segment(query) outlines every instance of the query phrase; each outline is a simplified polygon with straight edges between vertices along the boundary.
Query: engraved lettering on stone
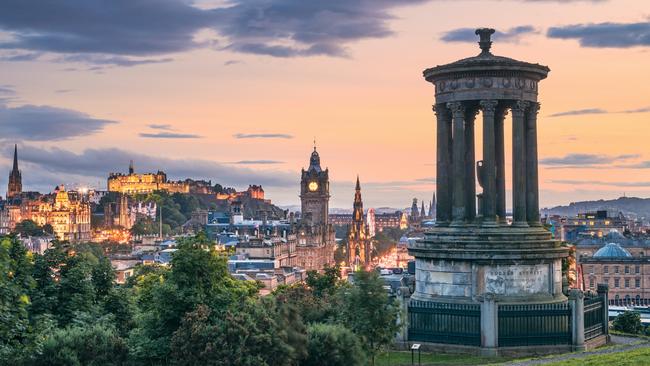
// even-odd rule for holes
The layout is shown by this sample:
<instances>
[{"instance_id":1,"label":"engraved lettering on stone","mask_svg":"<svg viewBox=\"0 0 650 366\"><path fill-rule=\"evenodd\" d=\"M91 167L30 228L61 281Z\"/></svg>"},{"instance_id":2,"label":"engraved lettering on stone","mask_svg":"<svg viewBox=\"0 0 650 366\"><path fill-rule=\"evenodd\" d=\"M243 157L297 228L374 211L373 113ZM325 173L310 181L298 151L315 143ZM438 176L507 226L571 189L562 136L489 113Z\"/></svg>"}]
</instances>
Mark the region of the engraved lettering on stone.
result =
<instances>
[{"instance_id":1,"label":"engraved lettering on stone","mask_svg":"<svg viewBox=\"0 0 650 366\"><path fill-rule=\"evenodd\" d=\"M485 270L485 291L496 294L507 295L544 293L548 291L548 265L525 265L523 266L499 266L487 267Z\"/></svg>"}]
</instances>

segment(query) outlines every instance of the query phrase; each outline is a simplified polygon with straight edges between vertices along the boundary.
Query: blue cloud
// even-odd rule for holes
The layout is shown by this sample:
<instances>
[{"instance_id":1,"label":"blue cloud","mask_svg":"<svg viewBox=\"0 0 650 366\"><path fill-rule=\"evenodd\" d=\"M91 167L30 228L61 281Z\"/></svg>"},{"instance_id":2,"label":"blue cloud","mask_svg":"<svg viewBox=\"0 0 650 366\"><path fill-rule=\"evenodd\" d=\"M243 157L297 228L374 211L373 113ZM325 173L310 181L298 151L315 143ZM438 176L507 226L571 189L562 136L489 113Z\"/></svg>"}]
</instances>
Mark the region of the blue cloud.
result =
<instances>
[{"instance_id":1,"label":"blue cloud","mask_svg":"<svg viewBox=\"0 0 650 366\"><path fill-rule=\"evenodd\" d=\"M626 48L638 46L650 46L650 21L646 22L630 23L613 23L579 24L548 28L547 36L551 38L566 39L576 39L582 47L611 48Z\"/></svg>"},{"instance_id":2,"label":"blue cloud","mask_svg":"<svg viewBox=\"0 0 650 366\"><path fill-rule=\"evenodd\" d=\"M273 138L288 139L292 139L293 137L292 135L281 133L252 133L248 134L244 133L238 133L233 135L234 138L239 139L269 139Z\"/></svg>"},{"instance_id":3,"label":"blue cloud","mask_svg":"<svg viewBox=\"0 0 650 366\"><path fill-rule=\"evenodd\" d=\"M160 132L158 133L140 133L139 136L145 138L169 139L193 139L202 138L202 136L195 134L180 133L166 132Z\"/></svg>"},{"instance_id":4,"label":"blue cloud","mask_svg":"<svg viewBox=\"0 0 650 366\"><path fill-rule=\"evenodd\" d=\"M509 43L517 43L525 35L534 34L539 32L532 26L530 25L524 25L520 26L514 27L504 31L496 31L492 37L494 41ZM477 42L478 39L475 33L475 28L459 28L447 32L442 35L440 39L446 42Z\"/></svg>"},{"instance_id":5,"label":"blue cloud","mask_svg":"<svg viewBox=\"0 0 650 366\"><path fill-rule=\"evenodd\" d=\"M278 57L310 56L315 55L346 56L345 44L363 39L387 37L393 33L388 25L391 9L401 6L424 3L429 0L339 0L317 1L291 0L232 0L211 8L193 6L193 1L163 0L123 0L101 1L73 0L44 1L38 0L4 0L0 14L0 30L9 34L11 39L0 43L0 49L94 55L83 57L83 62L124 66L160 61L147 59L116 58L102 59L103 55L116 55L124 57L144 57L167 54L201 48L213 48ZM200 40L195 37L198 32L207 29L218 33L219 39Z\"/></svg>"},{"instance_id":6,"label":"blue cloud","mask_svg":"<svg viewBox=\"0 0 650 366\"><path fill-rule=\"evenodd\" d=\"M101 131L108 125L118 123L114 121L94 118L84 113L68 109L47 106L27 105L12 107L0 103L0 129L2 133L1 139L43 141L61 140L94 134Z\"/></svg>"}]
</instances>

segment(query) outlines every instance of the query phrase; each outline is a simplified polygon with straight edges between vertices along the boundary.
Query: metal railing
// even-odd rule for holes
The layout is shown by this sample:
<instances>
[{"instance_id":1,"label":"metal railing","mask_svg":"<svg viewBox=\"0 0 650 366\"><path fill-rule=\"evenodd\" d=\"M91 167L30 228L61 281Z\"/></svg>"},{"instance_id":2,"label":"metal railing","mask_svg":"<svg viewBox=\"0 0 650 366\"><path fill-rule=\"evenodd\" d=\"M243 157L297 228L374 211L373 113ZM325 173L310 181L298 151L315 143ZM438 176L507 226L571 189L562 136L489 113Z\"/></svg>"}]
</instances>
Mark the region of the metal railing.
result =
<instances>
[{"instance_id":1,"label":"metal railing","mask_svg":"<svg viewBox=\"0 0 650 366\"><path fill-rule=\"evenodd\" d=\"M416 301L411 301L408 308L409 322L408 339L412 341L417 341L450 344L457 344L477 346L481 346L480 333L480 319L481 313L479 304L465 304L443 303Z\"/></svg>"},{"instance_id":2,"label":"metal railing","mask_svg":"<svg viewBox=\"0 0 650 366\"><path fill-rule=\"evenodd\" d=\"M498 305L498 341L499 347L540 345L563 345L572 343L571 322L571 306L567 303L558 303L554 304Z\"/></svg>"},{"instance_id":3,"label":"metal railing","mask_svg":"<svg viewBox=\"0 0 650 366\"><path fill-rule=\"evenodd\" d=\"M595 296L591 297L587 296L584 300L584 322L585 340L589 340L599 336L605 333L603 327L605 323L603 318L605 313L604 314L603 308L605 305L605 298L600 296Z\"/></svg>"}]
</instances>

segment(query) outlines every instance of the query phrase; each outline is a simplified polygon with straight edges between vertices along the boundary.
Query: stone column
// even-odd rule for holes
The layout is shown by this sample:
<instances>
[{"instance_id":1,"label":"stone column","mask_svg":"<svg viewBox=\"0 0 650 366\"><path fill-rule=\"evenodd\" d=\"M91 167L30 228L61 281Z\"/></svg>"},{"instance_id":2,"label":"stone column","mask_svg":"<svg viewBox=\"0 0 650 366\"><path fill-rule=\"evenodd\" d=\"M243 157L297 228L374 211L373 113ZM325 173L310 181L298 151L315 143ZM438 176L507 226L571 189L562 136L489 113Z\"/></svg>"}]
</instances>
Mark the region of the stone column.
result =
<instances>
[{"instance_id":1,"label":"stone column","mask_svg":"<svg viewBox=\"0 0 650 366\"><path fill-rule=\"evenodd\" d=\"M480 304L480 312L481 354L485 356L497 356L498 338L498 309L494 294L487 293L479 298Z\"/></svg>"},{"instance_id":2,"label":"stone column","mask_svg":"<svg viewBox=\"0 0 650 366\"><path fill-rule=\"evenodd\" d=\"M434 105L437 121L437 138L436 181L436 224L439 226L445 226L449 224L451 220L451 198L452 194L451 190L450 181L452 173L451 168L450 143L451 145L451 114L444 104Z\"/></svg>"},{"instance_id":3,"label":"stone column","mask_svg":"<svg viewBox=\"0 0 650 366\"><path fill-rule=\"evenodd\" d=\"M452 111L453 121L453 135L452 142L453 146L452 153L452 178L451 182L452 186L452 221L451 226L463 226L466 216L466 208L465 203L466 199L465 180L465 133L464 129L465 121L465 105L460 102L451 102L446 105Z\"/></svg>"},{"instance_id":4,"label":"stone column","mask_svg":"<svg viewBox=\"0 0 650 366\"><path fill-rule=\"evenodd\" d=\"M584 351L585 347L584 343L585 339L584 324L584 293L578 289L571 289L569 295L569 300L572 310L571 324L572 334L572 343L575 351Z\"/></svg>"},{"instance_id":5,"label":"stone column","mask_svg":"<svg viewBox=\"0 0 650 366\"><path fill-rule=\"evenodd\" d=\"M603 306L603 333L607 336L607 340L609 343L609 308L608 289L608 284L597 284L597 291L598 295L604 299Z\"/></svg>"},{"instance_id":6,"label":"stone column","mask_svg":"<svg viewBox=\"0 0 650 366\"><path fill-rule=\"evenodd\" d=\"M526 172L527 176L526 183L526 197L527 221L530 226L541 226L539 211L539 199L538 176L538 160L537 137L537 115L541 104L532 102L527 111L526 116L527 125L526 128Z\"/></svg>"},{"instance_id":7,"label":"stone column","mask_svg":"<svg viewBox=\"0 0 650 366\"><path fill-rule=\"evenodd\" d=\"M507 114L507 110L505 106L497 110L495 122L495 154L496 176L496 214L498 217L500 223L506 223L506 200L505 177L505 161L504 126L505 118Z\"/></svg>"},{"instance_id":8,"label":"stone column","mask_svg":"<svg viewBox=\"0 0 650 366\"><path fill-rule=\"evenodd\" d=\"M496 169L495 126L495 117L496 107L498 102L495 100L484 100L479 103L482 109L483 121L483 180L482 212L483 218L482 226L496 226Z\"/></svg>"},{"instance_id":9,"label":"stone column","mask_svg":"<svg viewBox=\"0 0 650 366\"><path fill-rule=\"evenodd\" d=\"M476 215L476 189L475 146L475 133L474 129L476 116L478 112L475 108L466 108L465 121L465 166L466 214L466 218L469 223L474 222Z\"/></svg>"},{"instance_id":10,"label":"stone column","mask_svg":"<svg viewBox=\"0 0 650 366\"><path fill-rule=\"evenodd\" d=\"M513 119L513 126L512 130L513 146L512 162L513 168L513 226L522 227L528 227L527 221L526 200L526 157L525 134L526 129L525 120L525 112L529 104L527 101L517 101L512 109Z\"/></svg>"}]
</instances>

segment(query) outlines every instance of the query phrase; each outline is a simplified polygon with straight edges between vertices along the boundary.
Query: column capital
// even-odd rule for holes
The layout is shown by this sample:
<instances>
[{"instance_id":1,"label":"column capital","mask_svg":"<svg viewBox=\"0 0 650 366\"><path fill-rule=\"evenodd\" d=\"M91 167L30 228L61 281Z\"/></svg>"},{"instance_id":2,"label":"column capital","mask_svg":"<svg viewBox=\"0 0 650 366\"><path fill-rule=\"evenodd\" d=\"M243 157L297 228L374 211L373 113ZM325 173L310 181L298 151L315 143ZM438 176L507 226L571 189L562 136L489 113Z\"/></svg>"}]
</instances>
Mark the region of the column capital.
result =
<instances>
[{"instance_id":1,"label":"column capital","mask_svg":"<svg viewBox=\"0 0 650 366\"><path fill-rule=\"evenodd\" d=\"M526 111L530 104L530 102L521 100L519 100L512 106L512 110L513 114L516 113L523 113Z\"/></svg>"},{"instance_id":2,"label":"column capital","mask_svg":"<svg viewBox=\"0 0 650 366\"><path fill-rule=\"evenodd\" d=\"M530 102L528 107L527 112L529 117L536 116L538 113L541 106L541 104L537 102Z\"/></svg>"},{"instance_id":3,"label":"column capital","mask_svg":"<svg viewBox=\"0 0 650 366\"><path fill-rule=\"evenodd\" d=\"M487 113L494 114L496 111L497 106L499 101L495 100L481 100L479 104L480 104L483 113Z\"/></svg>"},{"instance_id":4,"label":"column capital","mask_svg":"<svg viewBox=\"0 0 650 366\"><path fill-rule=\"evenodd\" d=\"M445 116L449 114L450 112L449 108L444 104L436 104L432 105L432 110L438 117L438 115Z\"/></svg>"},{"instance_id":5,"label":"column capital","mask_svg":"<svg viewBox=\"0 0 650 366\"><path fill-rule=\"evenodd\" d=\"M451 111L454 115L455 116L463 116L466 108L464 103L460 102L448 102L446 105Z\"/></svg>"}]
</instances>

